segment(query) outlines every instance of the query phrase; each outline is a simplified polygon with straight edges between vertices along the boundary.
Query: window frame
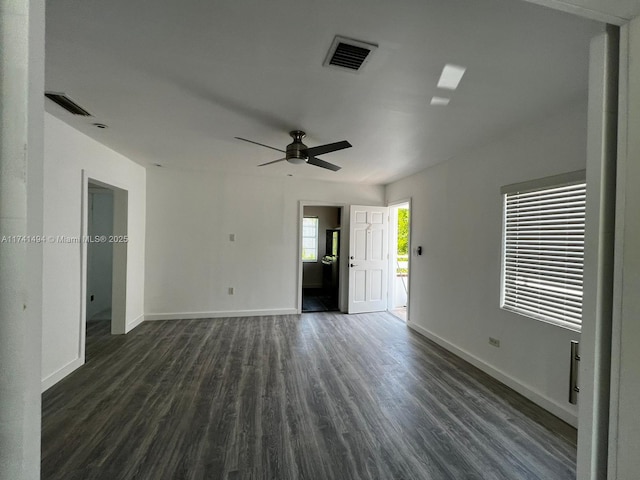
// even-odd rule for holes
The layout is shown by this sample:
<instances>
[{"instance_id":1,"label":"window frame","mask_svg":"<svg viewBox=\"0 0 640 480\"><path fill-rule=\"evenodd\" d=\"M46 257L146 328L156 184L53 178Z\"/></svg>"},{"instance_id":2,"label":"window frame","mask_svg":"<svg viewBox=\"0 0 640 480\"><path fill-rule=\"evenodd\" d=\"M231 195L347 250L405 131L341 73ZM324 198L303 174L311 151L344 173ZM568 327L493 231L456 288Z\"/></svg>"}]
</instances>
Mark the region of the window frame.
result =
<instances>
[{"instance_id":1,"label":"window frame","mask_svg":"<svg viewBox=\"0 0 640 480\"><path fill-rule=\"evenodd\" d=\"M316 216L303 216L302 227L301 242L301 258L303 263L317 263L319 260L319 218ZM305 240L305 239L314 238L315 242L315 259L305 259L304 256L306 248L305 247ZM315 220L315 236L305 236L305 220L309 220L307 219Z\"/></svg>"},{"instance_id":2,"label":"window frame","mask_svg":"<svg viewBox=\"0 0 640 480\"><path fill-rule=\"evenodd\" d=\"M583 313L581 300L580 305L580 320L567 316L563 318L554 318L539 312L533 312L534 308L528 308L521 303L520 307L505 304L507 297L507 271L513 273L514 266L507 268L507 229L509 225L507 216L508 210L507 200L509 195L533 193L535 192L584 184L586 199L586 174L585 170L568 173L505 186L501 187L503 225L501 236L502 246L501 259L500 308L506 311L564 328L577 332L581 331ZM581 264L582 276L580 290L582 299L584 292L584 226L582 236ZM561 302L556 295L541 299L550 304L557 303L550 308L558 308ZM557 275L547 269L546 273L540 268L544 275ZM586 224L586 207L583 211L583 225ZM533 296L543 297L542 290L538 290ZM532 301L529 297L523 296L522 301ZM525 266L530 269L530 264ZM514 300L509 297L510 302Z\"/></svg>"}]
</instances>

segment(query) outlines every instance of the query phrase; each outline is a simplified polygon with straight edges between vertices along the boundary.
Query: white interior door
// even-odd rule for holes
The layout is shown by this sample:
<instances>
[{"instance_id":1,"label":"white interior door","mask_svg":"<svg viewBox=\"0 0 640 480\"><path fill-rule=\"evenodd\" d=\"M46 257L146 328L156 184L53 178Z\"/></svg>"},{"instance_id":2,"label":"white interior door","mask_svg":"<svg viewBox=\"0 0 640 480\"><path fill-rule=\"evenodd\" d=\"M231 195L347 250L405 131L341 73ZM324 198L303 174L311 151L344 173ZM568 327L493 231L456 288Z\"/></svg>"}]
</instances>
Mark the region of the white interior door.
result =
<instances>
[{"instance_id":1,"label":"white interior door","mask_svg":"<svg viewBox=\"0 0 640 480\"><path fill-rule=\"evenodd\" d=\"M388 266L388 207L364 206L351 206L350 213L349 258L349 290L348 313L357 313L381 311L387 310Z\"/></svg>"}]
</instances>

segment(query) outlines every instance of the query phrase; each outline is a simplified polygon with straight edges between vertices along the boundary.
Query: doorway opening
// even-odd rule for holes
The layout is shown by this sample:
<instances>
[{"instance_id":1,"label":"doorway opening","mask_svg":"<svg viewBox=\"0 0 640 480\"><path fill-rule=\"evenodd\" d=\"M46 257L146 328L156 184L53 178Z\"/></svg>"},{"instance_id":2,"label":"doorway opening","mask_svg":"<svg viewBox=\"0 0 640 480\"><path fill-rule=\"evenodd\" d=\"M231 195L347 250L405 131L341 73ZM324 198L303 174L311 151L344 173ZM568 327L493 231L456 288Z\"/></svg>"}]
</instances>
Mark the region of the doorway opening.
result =
<instances>
[{"instance_id":1,"label":"doorway opening","mask_svg":"<svg viewBox=\"0 0 640 480\"><path fill-rule=\"evenodd\" d=\"M303 209L302 227L301 236L302 240L301 245L302 276L301 307L301 312L339 311L340 281L340 250L342 211L341 207L327 206L305 205Z\"/></svg>"},{"instance_id":2,"label":"doorway opening","mask_svg":"<svg viewBox=\"0 0 640 480\"><path fill-rule=\"evenodd\" d=\"M95 179L83 172L83 239L81 243L82 253L82 330L81 357L84 362L90 361L92 354L104 338L114 334L126 334L126 313L127 297L126 292L127 274L128 191Z\"/></svg>"},{"instance_id":3,"label":"doorway opening","mask_svg":"<svg viewBox=\"0 0 640 480\"><path fill-rule=\"evenodd\" d=\"M410 227L410 205L408 201L390 206L390 235L389 258L390 262L389 275L389 311L403 321L408 322L409 289Z\"/></svg>"},{"instance_id":4,"label":"doorway opening","mask_svg":"<svg viewBox=\"0 0 640 480\"><path fill-rule=\"evenodd\" d=\"M114 190L102 184L95 183L89 179L87 187L86 232L86 262L85 317L86 324L85 347L85 362L90 361L101 339L110 335L113 330L112 322L113 314L113 295L114 251L113 247L114 231Z\"/></svg>"},{"instance_id":5,"label":"doorway opening","mask_svg":"<svg viewBox=\"0 0 640 480\"><path fill-rule=\"evenodd\" d=\"M111 331L112 303L113 256L113 244L108 241L99 241L104 238L108 240L113 237L113 190L89 182L88 189L87 234L89 240L87 244L87 274L86 307L87 335L89 335L92 326L95 327L100 322L108 325L108 330Z\"/></svg>"}]
</instances>

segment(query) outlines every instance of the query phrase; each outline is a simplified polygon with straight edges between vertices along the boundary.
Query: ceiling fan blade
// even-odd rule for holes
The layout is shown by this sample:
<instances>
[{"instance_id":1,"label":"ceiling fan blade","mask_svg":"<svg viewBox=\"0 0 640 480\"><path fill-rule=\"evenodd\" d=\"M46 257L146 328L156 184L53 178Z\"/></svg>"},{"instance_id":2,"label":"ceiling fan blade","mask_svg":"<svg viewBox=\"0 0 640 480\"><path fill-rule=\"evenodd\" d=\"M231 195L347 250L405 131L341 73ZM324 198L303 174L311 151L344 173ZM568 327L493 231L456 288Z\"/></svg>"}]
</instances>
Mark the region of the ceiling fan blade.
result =
<instances>
[{"instance_id":1,"label":"ceiling fan blade","mask_svg":"<svg viewBox=\"0 0 640 480\"><path fill-rule=\"evenodd\" d=\"M309 157L313 157L324 154L329 153L351 147L353 146L347 141L338 142L319 146L318 146L307 149L307 153Z\"/></svg>"},{"instance_id":2,"label":"ceiling fan blade","mask_svg":"<svg viewBox=\"0 0 640 480\"><path fill-rule=\"evenodd\" d=\"M341 169L341 167L311 156L310 156L307 161L308 164L314 165L323 168L328 169L333 171L337 171Z\"/></svg>"},{"instance_id":3,"label":"ceiling fan blade","mask_svg":"<svg viewBox=\"0 0 640 480\"><path fill-rule=\"evenodd\" d=\"M233 137L235 138L243 141L261 146L284 153L285 151L280 149L256 142L254 141L239 137Z\"/></svg>"},{"instance_id":4,"label":"ceiling fan blade","mask_svg":"<svg viewBox=\"0 0 640 480\"><path fill-rule=\"evenodd\" d=\"M279 162L284 161L287 159L285 158L281 158L279 159L265 163L258 165L259 167L263 166L268 165Z\"/></svg>"}]
</instances>

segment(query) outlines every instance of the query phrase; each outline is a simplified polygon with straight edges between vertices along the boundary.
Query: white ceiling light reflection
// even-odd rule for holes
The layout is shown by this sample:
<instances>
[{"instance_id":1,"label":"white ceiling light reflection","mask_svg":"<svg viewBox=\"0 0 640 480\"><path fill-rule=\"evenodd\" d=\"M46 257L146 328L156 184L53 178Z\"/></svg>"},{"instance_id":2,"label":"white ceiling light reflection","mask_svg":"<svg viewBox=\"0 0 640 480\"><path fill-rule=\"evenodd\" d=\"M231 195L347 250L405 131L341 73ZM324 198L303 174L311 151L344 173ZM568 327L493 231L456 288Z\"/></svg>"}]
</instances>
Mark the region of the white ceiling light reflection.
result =
<instances>
[{"instance_id":1,"label":"white ceiling light reflection","mask_svg":"<svg viewBox=\"0 0 640 480\"><path fill-rule=\"evenodd\" d=\"M455 90L458 86L466 70L465 67L449 64L444 67L437 85L439 88L451 90Z\"/></svg>"},{"instance_id":2,"label":"white ceiling light reflection","mask_svg":"<svg viewBox=\"0 0 640 480\"><path fill-rule=\"evenodd\" d=\"M431 100L431 105L438 106L446 106L449 104L450 100L449 98L440 97L434 96Z\"/></svg>"}]
</instances>

